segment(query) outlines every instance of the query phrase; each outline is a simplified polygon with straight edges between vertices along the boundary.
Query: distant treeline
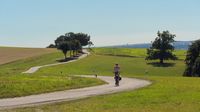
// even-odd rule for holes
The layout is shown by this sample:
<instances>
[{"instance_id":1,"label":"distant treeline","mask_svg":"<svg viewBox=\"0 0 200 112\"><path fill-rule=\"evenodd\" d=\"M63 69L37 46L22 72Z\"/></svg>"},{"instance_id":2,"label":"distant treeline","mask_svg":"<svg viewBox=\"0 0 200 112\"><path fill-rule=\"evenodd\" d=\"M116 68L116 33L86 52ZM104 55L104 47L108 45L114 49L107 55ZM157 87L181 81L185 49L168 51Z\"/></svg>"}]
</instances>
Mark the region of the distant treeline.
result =
<instances>
[{"instance_id":1,"label":"distant treeline","mask_svg":"<svg viewBox=\"0 0 200 112\"><path fill-rule=\"evenodd\" d=\"M108 47L112 47L127 48L149 48L153 45L150 43L143 43L139 44L130 44L122 45L110 46ZM176 41L172 43L176 50L177 49L182 49L187 50L188 48L192 43L192 41Z\"/></svg>"}]
</instances>

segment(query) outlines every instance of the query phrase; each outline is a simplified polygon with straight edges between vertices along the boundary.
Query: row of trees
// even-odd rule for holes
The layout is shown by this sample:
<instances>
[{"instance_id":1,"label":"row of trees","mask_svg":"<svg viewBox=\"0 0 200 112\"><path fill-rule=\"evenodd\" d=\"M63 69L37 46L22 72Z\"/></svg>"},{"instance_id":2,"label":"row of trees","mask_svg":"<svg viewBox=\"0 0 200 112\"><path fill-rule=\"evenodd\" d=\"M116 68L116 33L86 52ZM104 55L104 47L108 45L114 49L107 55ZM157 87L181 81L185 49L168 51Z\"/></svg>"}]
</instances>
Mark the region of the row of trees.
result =
<instances>
[{"instance_id":1,"label":"row of trees","mask_svg":"<svg viewBox=\"0 0 200 112\"><path fill-rule=\"evenodd\" d=\"M153 42L152 41L152 45L148 50L147 48L147 53L146 60L154 60L158 59L160 60L160 64L163 64L164 62L164 60L168 60L169 59L174 60L179 59L171 52L174 51L173 41L174 42L175 35L170 33L169 31L163 31L162 33L158 31L157 36ZM186 65L186 68L184 73L183 76L188 76L192 77L196 76L200 77L200 40L196 40L198 41L195 41L190 45L188 50L187 53L185 61Z\"/></svg>"},{"instance_id":2,"label":"row of trees","mask_svg":"<svg viewBox=\"0 0 200 112\"><path fill-rule=\"evenodd\" d=\"M62 51L65 57L66 60L67 56L67 53L70 52L70 57L75 56L77 55L79 51L82 51L82 47L85 46L89 45L90 46L94 44L90 41L90 36L88 34L82 33L76 33L70 32L68 33L67 33L64 35L59 36L55 41L55 45L51 45L53 48L54 46L58 49Z\"/></svg>"}]
</instances>

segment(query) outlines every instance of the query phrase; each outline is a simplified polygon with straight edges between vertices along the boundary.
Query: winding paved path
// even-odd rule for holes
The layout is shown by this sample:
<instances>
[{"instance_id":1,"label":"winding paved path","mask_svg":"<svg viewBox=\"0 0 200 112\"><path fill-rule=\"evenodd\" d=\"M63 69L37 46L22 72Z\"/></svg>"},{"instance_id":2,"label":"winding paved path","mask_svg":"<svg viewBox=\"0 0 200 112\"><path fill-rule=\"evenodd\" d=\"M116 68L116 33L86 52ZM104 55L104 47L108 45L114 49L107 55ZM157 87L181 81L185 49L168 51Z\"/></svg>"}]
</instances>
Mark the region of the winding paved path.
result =
<instances>
[{"instance_id":1,"label":"winding paved path","mask_svg":"<svg viewBox=\"0 0 200 112\"><path fill-rule=\"evenodd\" d=\"M121 82L120 81L120 86L116 87L115 86L113 77L107 76L98 76L98 78L108 83L108 84L98 86L83 88L70 90L62 91L55 92L29 96L13 98L0 99L0 110L3 109L21 107L34 106L44 104L53 103L57 102L68 101L85 98L93 96L108 94L125 91L132 90L150 85L152 83L150 82L145 80L130 78L123 78ZM95 77L93 76L82 76L85 77Z\"/></svg>"},{"instance_id":2,"label":"winding paved path","mask_svg":"<svg viewBox=\"0 0 200 112\"><path fill-rule=\"evenodd\" d=\"M70 63L81 59L86 57L91 53L87 51L88 50L83 49L84 54L83 54L76 59L65 62L51 64L39 66L33 67L28 70L22 73L30 74L34 73L40 69L41 68L52 66L54 66L64 64Z\"/></svg>"},{"instance_id":3,"label":"winding paved path","mask_svg":"<svg viewBox=\"0 0 200 112\"><path fill-rule=\"evenodd\" d=\"M108 83L108 84L97 86L84 88L68 90L55 92L50 93L46 93L37 95L33 95L22 97L10 98L0 99L0 110L14 108L20 107L37 106L37 105L53 103L58 102L75 100L89 97L94 96L108 94L125 91L133 90L139 88L141 88L147 86L151 84L151 82L144 80L132 78L123 78L121 82L120 80L120 86L116 87L115 88L114 82L114 78L109 76L100 76L96 77L98 78ZM52 66L62 64L66 64L64 63L56 63L58 64L53 64L42 66L34 67L23 73L32 73L36 72L40 68L48 66ZM87 56L89 54L83 54L82 56L77 59L81 59ZM81 77L91 77L96 78L93 76L81 75ZM72 60L71 62L75 61L76 60ZM69 62L65 62L68 63L70 63Z\"/></svg>"}]
</instances>

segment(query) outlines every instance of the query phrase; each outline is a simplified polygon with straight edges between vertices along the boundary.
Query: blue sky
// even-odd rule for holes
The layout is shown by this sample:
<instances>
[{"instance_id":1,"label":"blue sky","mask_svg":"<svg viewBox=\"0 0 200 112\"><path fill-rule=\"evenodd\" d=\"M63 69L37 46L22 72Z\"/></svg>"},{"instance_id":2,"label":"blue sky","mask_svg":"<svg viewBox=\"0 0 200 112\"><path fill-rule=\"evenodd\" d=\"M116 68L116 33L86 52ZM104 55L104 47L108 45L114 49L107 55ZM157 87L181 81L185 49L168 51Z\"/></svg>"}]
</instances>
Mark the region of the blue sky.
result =
<instances>
[{"instance_id":1,"label":"blue sky","mask_svg":"<svg viewBox=\"0 0 200 112\"><path fill-rule=\"evenodd\" d=\"M200 25L200 0L136 0L0 0L0 46L10 46L33 47L44 47L54 42L57 37L67 32L81 32L88 33L96 46L123 44L132 43L144 43L152 41L156 36L157 30L168 30L172 33L176 34L176 40L194 40L200 38L200 31L199 33Z\"/></svg>"}]
</instances>

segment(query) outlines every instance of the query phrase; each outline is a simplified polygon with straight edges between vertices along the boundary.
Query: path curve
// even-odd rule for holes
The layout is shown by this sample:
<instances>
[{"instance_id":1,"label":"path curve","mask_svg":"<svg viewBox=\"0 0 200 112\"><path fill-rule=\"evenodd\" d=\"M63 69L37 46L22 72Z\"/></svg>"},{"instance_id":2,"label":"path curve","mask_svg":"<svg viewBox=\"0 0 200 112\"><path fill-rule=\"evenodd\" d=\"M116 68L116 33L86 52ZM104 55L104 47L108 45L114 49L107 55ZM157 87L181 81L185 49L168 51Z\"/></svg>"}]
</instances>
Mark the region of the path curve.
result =
<instances>
[{"instance_id":1,"label":"path curve","mask_svg":"<svg viewBox=\"0 0 200 112\"><path fill-rule=\"evenodd\" d=\"M127 78L123 78L121 82L120 80L120 85L119 87L115 87L114 82L114 78L109 76L98 76L98 78L108 83L108 84L97 86L84 88L68 90L42 94L36 95L27 96L23 97L10 98L0 99L0 110L14 108L21 107L38 106L36 105L47 104L52 103L66 101L70 101L85 98L93 96L109 94L114 93L131 90L144 87L150 85L151 83L150 81L142 80L143 79ZM84 75L81 77L95 77L93 76L88 76Z\"/></svg>"},{"instance_id":2,"label":"path curve","mask_svg":"<svg viewBox=\"0 0 200 112\"><path fill-rule=\"evenodd\" d=\"M32 67L28 70L22 73L30 74L34 73L40 69L41 68L52 66L54 66L64 64L70 63L84 58L88 56L90 53L91 52L89 52L85 49L83 49L84 54L83 54L76 59L65 62L51 64L39 66Z\"/></svg>"},{"instance_id":3,"label":"path curve","mask_svg":"<svg viewBox=\"0 0 200 112\"><path fill-rule=\"evenodd\" d=\"M125 91L133 90L147 86L151 84L151 82L146 80L131 78L123 78L121 82L120 80L120 85L119 87L115 87L114 82L114 78L109 76L100 76L96 77L98 78L108 83L108 84L97 86L90 87L77 89L68 90L55 92L47 93L37 95L23 96L25 97L8 98L0 99L0 110L15 108L21 107L38 106L36 105L47 104L52 103L66 101L70 101L85 98L93 96L102 95L120 92ZM40 66L33 67L22 73L29 73L29 74L33 73L37 71L41 68L45 67L52 66L69 63L76 61L83 58L87 57L88 53L89 55L90 53L86 51L88 50L84 50L84 54L79 57L77 58L79 59L68 61L68 62L52 64ZM81 77L91 77L95 78L94 76L82 75L81 76L79 75Z\"/></svg>"}]
</instances>

